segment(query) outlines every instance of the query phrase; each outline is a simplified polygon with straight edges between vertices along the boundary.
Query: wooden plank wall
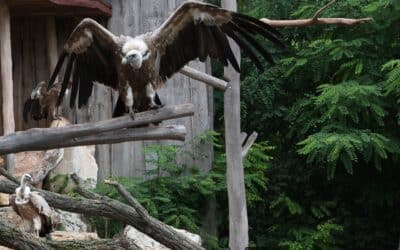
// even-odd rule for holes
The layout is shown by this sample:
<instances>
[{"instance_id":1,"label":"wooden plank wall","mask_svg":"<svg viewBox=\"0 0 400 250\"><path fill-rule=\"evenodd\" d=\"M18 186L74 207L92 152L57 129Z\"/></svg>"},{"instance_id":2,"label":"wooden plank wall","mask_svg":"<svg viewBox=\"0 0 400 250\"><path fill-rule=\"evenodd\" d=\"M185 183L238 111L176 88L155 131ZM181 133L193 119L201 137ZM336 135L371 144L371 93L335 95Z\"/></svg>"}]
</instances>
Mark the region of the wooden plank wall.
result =
<instances>
[{"instance_id":1,"label":"wooden plank wall","mask_svg":"<svg viewBox=\"0 0 400 250\"><path fill-rule=\"evenodd\" d=\"M11 24L12 46L13 69L14 89L14 105L16 128L17 131L33 127L45 127L47 123L44 121L39 122L31 121L27 124L23 122L22 115L22 109L24 102L29 96L31 91L39 81L47 80L49 75L46 48L46 44L44 41L46 33L45 24L45 18L37 18L12 18Z\"/></svg>"}]
</instances>

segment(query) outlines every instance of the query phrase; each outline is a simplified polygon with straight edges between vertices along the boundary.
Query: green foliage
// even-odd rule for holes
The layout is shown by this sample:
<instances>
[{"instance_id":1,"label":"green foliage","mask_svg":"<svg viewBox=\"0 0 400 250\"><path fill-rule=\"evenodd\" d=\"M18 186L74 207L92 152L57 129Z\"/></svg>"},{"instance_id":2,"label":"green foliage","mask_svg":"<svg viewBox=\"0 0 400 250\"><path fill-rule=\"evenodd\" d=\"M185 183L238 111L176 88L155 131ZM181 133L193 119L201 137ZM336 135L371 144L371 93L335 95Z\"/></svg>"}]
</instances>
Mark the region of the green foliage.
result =
<instances>
[{"instance_id":1,"label":"green foliage","mask_svg":"<svg viewBox=\"0 0 400 250\"><path fill-rule=\"evenodd\" d=\"M246 57L242 58L241 106L243 131L258 131L261 140L270 142L255 145L244 162L251 246L267 249L361 249L365 250L384 249L397 249L400 223L399 207L400 185L399 151L400 145L400 38L400 0L343 0L338 1L323 13L323 17L343 17L354 18L373 17L373 21L364 25L347 26L327 25L280 29L283 39L290 49L284 53L276 50L260 39L261 44L272 53L277 65L266 65L266 72L258 72ZM214 132L199 137L197 142L193 142L193 149L199 143L213 143L215 151L214 169L207 174L200 171L195 165L184 166L176 162L176 158L196 159L203 156L184 152L181 147L163 146L153 146L146 149L147 163L153 166L142 179L118 178L152 215L172 225L196 232L201 228L202 214L207 200L214 196L217 201L217 211L218 239L212 239L208 241L207 248L227 248L228 236L228 205L226 189L226 161L220 136ZM308 18L330 0L303 0L299 1L263 0L238 0L239 10L258 18L283 19ZM216 110L215 129L223 132L223 94L215 91ZM96 191L120 199L114 190L101 185ZM222 66L213 62L213 72L221 76ZM110 234L120 225L110 222L108 228ZM220 0L209 0L216 5Z\"/></svg>"},{"instance_id":2,"label":"green foliage","mask_svg":"<svg viewBox=\"0 0 400 250\"><path fill-rule=\"evenodd\" d=\"M241 94L242 128L247 131L257 130L263 140L269 141L275 148L271 164L266 173L268 183L263 200L250 212L251 238L254 244L269 249L393 249L397 247L399 230L396 226L400 221L396 206L400 206L395 197L400 194L400 186L396 180L400 177L398 166L400 139L399 127L400 123L400 61L400 2L396 0L339 0L324 12L322 17L343 17L354 18L373 17L374 21L364 25L348 26L330 25L280 29L290 52L283 55L273 50L276 65L262 73L254 69L245 57L242 61L243 77ZM256 17L266 17L272 19L286 19L309 18L322 6L330 1L314 0L289 1L239 0L239 9Z\"/></svg>"},{"instance_id":3,"label":"green foliage","mask_svg":"<svg viewBox=\"0 0 400 250\"><path fill-rule=\"evenodd\" d=\"M202 214L208 199L213 196L217 197L219 207L226 217L227 208L225 204L227 195L226 184L226 158L223 147L218 142L222 139L218 133L211 131L200 136L193 142L194 146L200 143L212 143L216 152L214 169L207 173L194 166L188 167L177 162L177 154L181 157L191 156L182 146L160 145L153 145L145 148L144 152L148 163L152 165L154 169L146 171L145 178L118 177L114 179L122 185L145 207L151 215L175 227L185 229L199 234L202 223ZM258 203L263 201L263 193L267 188L268 178L264 175L271 158L268 154L274 148L263 142L253 146L244 162L247 200L249 206L254 206ZM122 229L121 223L110 222L106 231L106 220L95 219L94 223L103 237L107 230L111 236L117 233ZM94 192L125 202L115 189L105 184L100 184ZM204 235L204 239L209 239L206 244L214 248L218 245L210 235ZM229 224L226 218L221 218L220 224L224 226Z\"/></svg>"}]
</instances>

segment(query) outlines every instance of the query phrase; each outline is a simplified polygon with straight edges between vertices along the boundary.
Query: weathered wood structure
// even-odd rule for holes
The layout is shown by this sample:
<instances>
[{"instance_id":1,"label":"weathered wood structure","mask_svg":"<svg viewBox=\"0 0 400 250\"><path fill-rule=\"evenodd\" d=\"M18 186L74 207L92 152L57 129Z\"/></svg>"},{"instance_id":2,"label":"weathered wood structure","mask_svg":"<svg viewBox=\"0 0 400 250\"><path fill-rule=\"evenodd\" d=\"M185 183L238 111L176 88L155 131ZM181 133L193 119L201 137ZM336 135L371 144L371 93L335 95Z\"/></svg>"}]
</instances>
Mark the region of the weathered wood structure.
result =
<instances>
[{"instance_id":1,"label":"weathered wood structure","mask_svg":"<svg viewBox=\"0 0 400 250\"><path fill-rule=\"evenodd\" d=\"M11 43L13 90L12 96L14 111L15 130L19 131L35 127L46 127L49 123L45 121L39 122L31 121L27 124L24 123L21 114L23 104L30 92L38 82L48 79L57 59L58 53L67 37L78 22L84 17L91 16L104 24L109 23L108 28L115 34L135 35L152 30L163 22L174 8L185 0L170 0L166 1L150 0L117 1L47 0L0 0L10 9L10 31ZM180 118L178 124L185 125L188 133L186 141L190 141L198 135L212 128L213 107L212 102L212 88L207 86L178 73L159 93L162 100L166 105L193 103L196 109L194 118ZM99 145L96 149L96 156L99 166L99 178L103 179L108 176L133 176L140 175L148 168L143 150L144 147L155 142L131 142L114 145ZM81 110L73 110L65 109L63 113L74 123L78 123L104 120L110 118L113 110L113 104L116 100L116 94L104 87L96 85L88 107ZM203 158L196 163L205 170L211 168L212 150L210 145L200 145ZM205 65L200 63L193 63L192 67L205 72ZM4 121L3 115L0 113L0 133L3 134ZM192 164L191 159L180 159L188 164ZM186 149L191 150L192 145L186 144ZM0 82L0 86L5 85Z\"/></svg>"}]
</instances>

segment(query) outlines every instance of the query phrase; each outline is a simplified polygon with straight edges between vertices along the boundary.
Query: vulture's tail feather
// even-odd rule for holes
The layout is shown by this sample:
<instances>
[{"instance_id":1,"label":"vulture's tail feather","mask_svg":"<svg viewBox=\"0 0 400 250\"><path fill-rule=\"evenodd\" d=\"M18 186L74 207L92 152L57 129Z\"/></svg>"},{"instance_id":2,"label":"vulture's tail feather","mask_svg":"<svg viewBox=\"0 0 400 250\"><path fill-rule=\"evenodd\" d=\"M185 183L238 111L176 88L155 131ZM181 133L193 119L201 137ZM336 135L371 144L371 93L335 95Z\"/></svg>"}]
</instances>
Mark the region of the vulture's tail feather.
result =
<instances>
[{"instance_id":1,"label":"vulture's tail feather","mask_svg":"<svg viewBox=\"0 0 400 250\"><path fill-rule=\"evenodd\" d=\"M69 58L63 80L61 89L57 103L57 105L58 107L61 103L64 96L69 83L73 66L75 60L77 56L76 54L71 54Z\"/></svg>"},{"instance_id":2,"label":"vulture's tail feather","mask_svg":"<svg viewBox=\"0 0 400 250\"><path fill-rule=\"evenodd\" d=\"M48 85L47 89L50 89L54 83L56 79L56 78L59 73L64 61L68 54L66 51L63 51L59 57L58 61L54 70L52 74L48 83Z\"/></svg>"}]
</instances>

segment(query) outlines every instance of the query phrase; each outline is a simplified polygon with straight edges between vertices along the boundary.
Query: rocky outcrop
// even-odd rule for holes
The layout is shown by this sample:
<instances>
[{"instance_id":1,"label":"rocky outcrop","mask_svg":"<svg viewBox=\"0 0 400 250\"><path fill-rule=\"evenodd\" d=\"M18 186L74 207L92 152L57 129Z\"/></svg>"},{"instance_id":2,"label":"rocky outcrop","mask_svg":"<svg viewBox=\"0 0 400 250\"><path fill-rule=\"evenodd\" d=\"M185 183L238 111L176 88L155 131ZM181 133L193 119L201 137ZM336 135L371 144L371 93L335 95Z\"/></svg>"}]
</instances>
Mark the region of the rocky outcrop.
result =
<instances>
[{"instance_id":1,"label":"rocky outcrop","mask_svg":"<svg viewBox=\"0 0 400 250\"><path fill-rule=\"evenodd\" d=\"M80 233L84 232L88 232L92 231L92 229L90 225L82 215L80 214L73 213L60 210L55 210L56 218L57 218L55 222L55 229L64 231L69 232L76 232Z\"/></svg>"}]
</instances>

